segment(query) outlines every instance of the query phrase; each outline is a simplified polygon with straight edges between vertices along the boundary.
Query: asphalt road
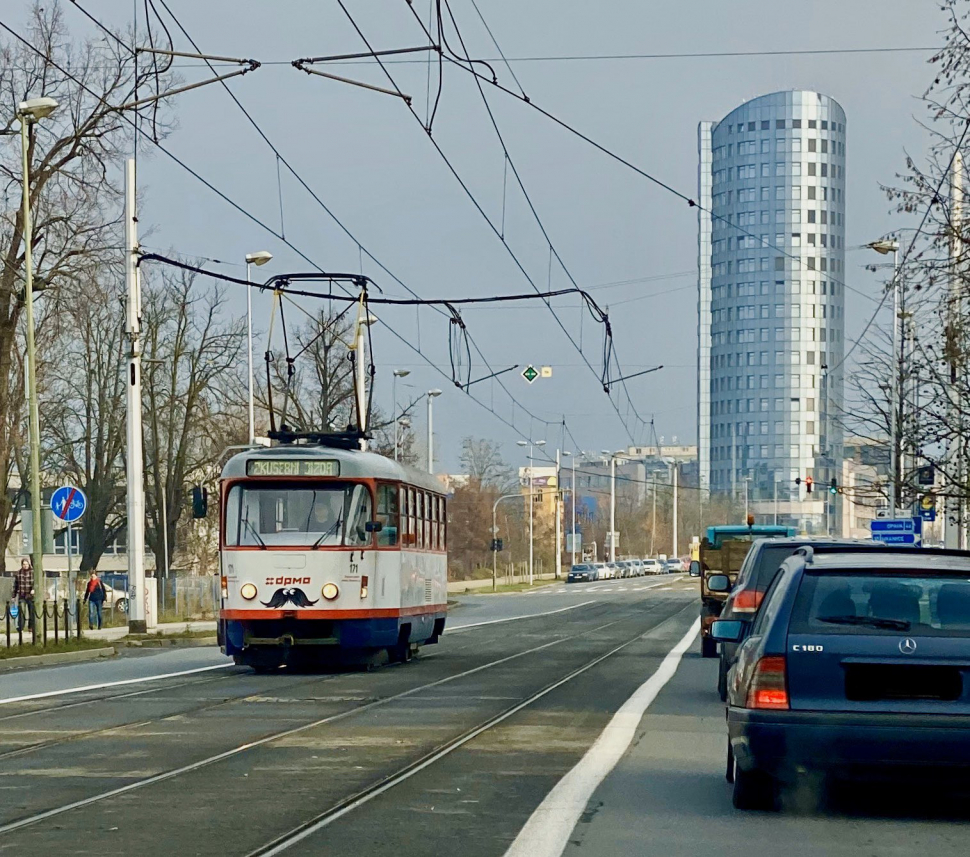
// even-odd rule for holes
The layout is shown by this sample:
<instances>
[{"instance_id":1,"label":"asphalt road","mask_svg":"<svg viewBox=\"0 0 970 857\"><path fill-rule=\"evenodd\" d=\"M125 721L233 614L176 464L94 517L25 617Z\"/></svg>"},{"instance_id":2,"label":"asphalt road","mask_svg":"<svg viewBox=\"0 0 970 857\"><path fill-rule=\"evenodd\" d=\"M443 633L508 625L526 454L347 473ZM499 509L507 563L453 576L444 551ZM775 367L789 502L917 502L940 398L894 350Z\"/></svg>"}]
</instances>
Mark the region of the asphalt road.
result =
<instances>
[{"instance_id":1,"label":"asphalt road","mask_svg":"<svg viewBox=\"0 0 970 857\"><path fill-rule=\"evenodd\" d=\"M672 650L691 641L696 614L696 582L645 580L542 589L526 594L463 597L450 618L451 631L410 664L365 671L259 676L235 666L0 705L0 853L264 855L450 855L499 857L514 845L543 801L588 762L616 722L615 714L670 666L671 677L635 725L634 742L578 814L565 853L594 855L771 854L964 854L967 812L952 804L942 816L912 815L912 808L857 803L818 814L737 814L723 778L724 717L713 691L715 663L699 659L696 646L671 662ZM212 653L193 649L83 666L130 679L200 668ZM80 665L56 674L64 689L97 684ZM21 674L21 680L45 687L50 669Z\"/></svg>"}]
</instances>

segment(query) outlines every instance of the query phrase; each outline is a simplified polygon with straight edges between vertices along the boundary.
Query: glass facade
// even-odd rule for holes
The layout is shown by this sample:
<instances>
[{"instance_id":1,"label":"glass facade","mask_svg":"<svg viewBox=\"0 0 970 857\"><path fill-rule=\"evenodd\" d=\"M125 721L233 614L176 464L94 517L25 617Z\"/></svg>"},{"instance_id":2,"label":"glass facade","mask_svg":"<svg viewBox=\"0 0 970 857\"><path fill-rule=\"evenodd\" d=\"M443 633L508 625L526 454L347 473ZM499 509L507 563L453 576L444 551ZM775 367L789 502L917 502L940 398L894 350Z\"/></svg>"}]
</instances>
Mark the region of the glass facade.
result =
<instances>
[{"instance_id":1,"label":"glass facade","mask_svg":"<svg viewBox=\"0 0 970 857\"><path fill-rule=\"evenodd\" d=\"M841 374L825 371L843 359L846 124L844 111L832 98L814 92L790 91L763 96L744 103L718 123L702 122L699 127L699 167L698 430L702 486L715 492L736 493L745 482L753 500L796 499L816 501L817 510L805 508L810 530L830 513L827 484L841 458L841 432L831 418L842 399ZM813 497L800 496L795 480L811 476L818 488Z\"/></svg>"}]
</instances>

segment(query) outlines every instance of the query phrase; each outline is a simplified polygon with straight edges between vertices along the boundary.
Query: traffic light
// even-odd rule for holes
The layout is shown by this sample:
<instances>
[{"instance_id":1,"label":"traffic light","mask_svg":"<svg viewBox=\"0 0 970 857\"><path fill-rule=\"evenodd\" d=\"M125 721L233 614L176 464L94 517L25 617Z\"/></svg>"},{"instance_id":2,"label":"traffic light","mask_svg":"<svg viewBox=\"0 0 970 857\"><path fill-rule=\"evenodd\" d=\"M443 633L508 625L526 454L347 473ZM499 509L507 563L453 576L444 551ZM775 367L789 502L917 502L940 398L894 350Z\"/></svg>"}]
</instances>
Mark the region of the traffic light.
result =
<instances>
[{"instance_id":1,"label":"traffic light","mask_svg":"<svg viewBox=\"0 0 970 857\"><path fill-rule=\"evenodd\" d=\"M812 493L813 483L813 476L806 476L804 482L805 480L806 493Z\"/></svg>"},{"instance_id":2,"label":"traffic light","mask_svg":"<svg viewBox=\"0 0 970 857\"><path fill-rule=\"evenodd\" d=\"M829 493L833 495L838 495L838 485L837 480L834 476L830 481L829 489Z\"/></svg>"},{"instance_id":3,"label":"traffic light","mask_svg":"<svg viewBox=\"0 0 970 857\"><path fill-rule=\"evenodd\" d=\"M193 519L199 519L207 517L208 503L208 492L206 487L199 485L195 485L192 489L192 497Z\"/></svg>"}]
</instances>

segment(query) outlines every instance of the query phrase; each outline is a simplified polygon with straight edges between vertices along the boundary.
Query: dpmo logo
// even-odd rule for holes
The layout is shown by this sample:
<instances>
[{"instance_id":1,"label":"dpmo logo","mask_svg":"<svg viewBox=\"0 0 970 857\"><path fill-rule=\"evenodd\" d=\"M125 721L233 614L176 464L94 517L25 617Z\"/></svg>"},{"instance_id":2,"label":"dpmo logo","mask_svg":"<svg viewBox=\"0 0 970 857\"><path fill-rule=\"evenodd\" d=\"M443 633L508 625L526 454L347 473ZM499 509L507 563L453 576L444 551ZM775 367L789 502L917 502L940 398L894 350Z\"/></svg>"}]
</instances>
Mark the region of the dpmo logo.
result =
<instances>
[{"instance_id":1,"label":"dpmo logo","mask_svg":"<svg viewBox=\"0 0 970 857\"><path fill-rule=\"evenodd\" d=\"M265 585L287 586L308 585L312 582L310 577L281 577L267 577L265 581Z\"/></svg>"}]
</instances>

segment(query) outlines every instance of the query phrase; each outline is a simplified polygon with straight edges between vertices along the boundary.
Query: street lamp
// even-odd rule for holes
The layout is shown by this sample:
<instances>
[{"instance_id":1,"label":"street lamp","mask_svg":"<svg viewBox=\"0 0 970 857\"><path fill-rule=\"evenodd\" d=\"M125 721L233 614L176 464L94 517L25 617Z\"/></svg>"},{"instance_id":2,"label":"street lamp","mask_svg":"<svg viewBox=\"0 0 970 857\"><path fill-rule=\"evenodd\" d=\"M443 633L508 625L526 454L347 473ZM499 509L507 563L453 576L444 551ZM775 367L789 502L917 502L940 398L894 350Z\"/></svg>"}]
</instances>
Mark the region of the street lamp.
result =
<instances>
[{"instance_id":1,"label":"street lamp","mask_svg":"<svg viewBox=\"0 0 970 857\"><path fill-rule=\"evenodd\" d=\"M563 451L562 456L571 458L571 468L572 472L571 487L571 565L576 565L576 472L575 467L576 457L570 451Z\"/></svg>"},{"instance_id":2,"label":"street lamp","mask_svg":"<svg viewBox=\"0 0 970 857\"><path fill-rule=\"evenodd\" d=\"M399 456L399 423L397 411L396 386L398 377L407 377L410 373L410 369L395 369L393 372L392 389L392 414L394 421L394 460L398 462Z\"/></svg>"},{"instance_id":3,"label":"street lamp","mask_svg":"<svg viewBox=\"0 0 970 857\"><path fill-rule=\"evenodd\" d=\"M34 578L34 603L43 599L44 585L40 468L39 414L36 380L36 359L33 305L32 232L30 200L29 153L29 132L30 126L51 114L58 106L57 101L49 97L41 97L20 102L16 116L20 123L22 150L22 217L24 245L25 287L24 296L26 316L27 375L29 422L29 456L32 538L32 559Z\"/></svg>"},{"instance_id":4,"label":"street lamp","mask_svg":"<svg viewBox=\"0 0 970 857\"><path fill-rule=\"evenodd\" d=\"M891 377L890 440L890 465L888 498L891 516L896 517L899 501L899 480L898 467L900 395L899 378L902 360L899 351L899 322L901 310L901 292L898 271L898 240L894 238L875 241L865 246L883 255L893 254L893 266L892 287L893 291L892 360L894 364L898 360L900 365L894 366Z\"/></svg>"},{"instance_id":5,"label":"street lamp","mask_svg":"<svg viewBox=\"0 0 970 857\"><path fill-rule=\"evenodd\" d=\"M517 445L521 447L529 446L529 466L528 470L529 476L529 530L530 534L529 545L529 586L533 585L534 573L534 496L533 473L533 451L535 446L544 446L546 442L543 440L536 441L531 440L527 441L517 441Z\"/></svg>"},{"instance_id":6,"label":"street lamp","mask_svg":"<svg viewBox=\"0 0 970 857\"><path fill-rule=\"evenodd\" d=\"M252 307L250 272L252 265L261 266L273 259L272 254L267 251L259 251L245 255L247 282L247 312L248 374L248 442L250 446L254 445L255 439L254 412L254 381L253 348Z\"/></svg>"},{"instance_id":7,"label":"street lamp","mask_svg":"<svg viewBox=\"0 0 970 857\"><path fill-rule=\"evenodd\" d=\"M428 440L427 446L428 452L428 470L429 474L433 474L433 411L432 405L433 399L441 395L442 391L439 389L432 389L427 392L427 418Z\"/></svg>"},{"instance_id":8,"label":"street lamp","mask_svg":"<svg viewBox=\"0 0 970 857\"><path fill-rule=\"evenodd\" d=\"M602 454L609 456L610 460L611 479L610 486L610 528L609 541L610 545L609 562L616 562L616 554L615 509L616 505L615 486L615 464L617 456L625 454L621 451L613 453L608 450L602 450Z\"/></svg>"}]
</instances>

